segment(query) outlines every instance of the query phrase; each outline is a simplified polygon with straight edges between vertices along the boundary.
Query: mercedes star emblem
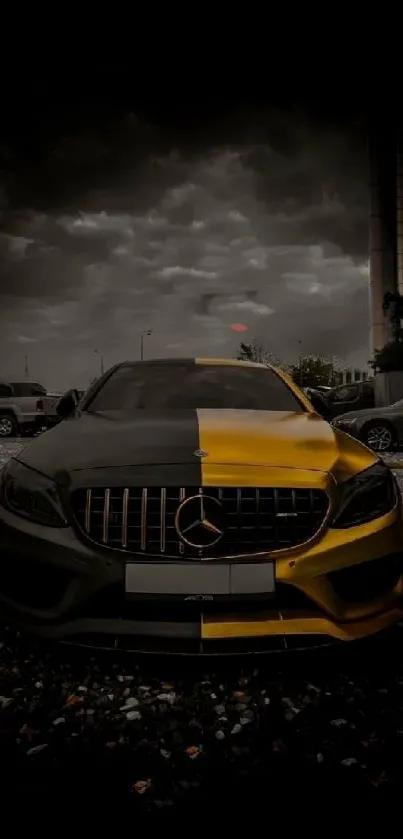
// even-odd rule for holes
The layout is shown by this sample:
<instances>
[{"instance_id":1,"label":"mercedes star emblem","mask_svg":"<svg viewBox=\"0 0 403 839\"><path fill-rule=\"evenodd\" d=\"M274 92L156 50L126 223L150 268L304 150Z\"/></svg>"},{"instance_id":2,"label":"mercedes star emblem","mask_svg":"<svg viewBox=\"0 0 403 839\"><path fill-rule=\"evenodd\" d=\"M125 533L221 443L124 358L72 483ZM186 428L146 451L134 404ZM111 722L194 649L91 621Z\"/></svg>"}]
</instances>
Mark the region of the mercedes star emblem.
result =
<instances>
[{"instance_id":1,"label":"mercedes star emblem","mask_svg":"<svg viewBox=\"0 0 403 839\"><path fill-rule=\"evenodd\" d=\"M210 548L219 542L224 535L223 522L223 508L217 499L203 494L199 494L185 499L178 508L175 517L175 527L180 538L187 546L200 550Z\"/></svg>"},{"instance_id":2,"label":"mercedes star emblem","mask_svg":"<svg viewBox=\"0 0 403 839\"><path fill-rule=\"evenodd\" d=\"M193 452L194 456L200 458L207 457L209 453L201 449L199 449Z\"/></svg>"}]
</instances>

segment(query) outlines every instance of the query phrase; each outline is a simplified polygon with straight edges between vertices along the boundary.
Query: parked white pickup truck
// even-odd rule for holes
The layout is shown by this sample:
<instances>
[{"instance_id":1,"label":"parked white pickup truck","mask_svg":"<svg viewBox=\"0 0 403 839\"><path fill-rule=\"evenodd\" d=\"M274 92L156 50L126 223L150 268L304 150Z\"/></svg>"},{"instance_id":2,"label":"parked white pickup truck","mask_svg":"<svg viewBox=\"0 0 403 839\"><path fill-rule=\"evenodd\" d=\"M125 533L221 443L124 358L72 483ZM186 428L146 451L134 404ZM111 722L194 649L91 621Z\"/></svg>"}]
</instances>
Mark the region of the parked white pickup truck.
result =
<instances>
[{"instance_id":1,"label":"parked white pickup truck","mask_svg":"<svg viewBox=\"0 0 403 839\"><path fill-rule=\"evenodd\" d=\"M10 437L32 433L57 423L60 419L55 408L61 395L56 393L48 393L44 387L36 382L26 381L8 381L0 380L0 438Z\"/></svg>"}]
</instances>

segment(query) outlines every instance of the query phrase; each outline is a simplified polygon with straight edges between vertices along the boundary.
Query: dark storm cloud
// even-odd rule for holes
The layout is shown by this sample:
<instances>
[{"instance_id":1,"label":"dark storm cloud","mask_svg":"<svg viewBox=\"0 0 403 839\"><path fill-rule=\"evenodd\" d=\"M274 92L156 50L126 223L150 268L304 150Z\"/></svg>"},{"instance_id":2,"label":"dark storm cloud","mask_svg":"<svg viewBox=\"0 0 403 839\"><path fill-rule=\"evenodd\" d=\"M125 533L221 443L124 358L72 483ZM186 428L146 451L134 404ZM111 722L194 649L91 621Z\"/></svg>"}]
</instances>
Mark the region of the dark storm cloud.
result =
<instances>
[{"instance_id":1,"label":"dark storm cloud","mask_svg":"<svg viewBox=\"0 0 403 839\"><path fill-rule=\"evenodd\" d=\"M241 122L238 115L214 137L198 139L170 152L147 125L142 136L150 138L150 153L145 153L145 141L130 152L130 142L138 128L134 117L110 145L93 140L62 142L47 162L46 188L40 192L27 188L24 197L36 195L36 201L7 217L0 240L2 301L0 316L2 356L19 366L27 350L36 374L54 385L85 384L96 368L101 351L109 363L138 354L139 331L151 328L154 334L147 339L148 352L159 355L234 354L237 338L228 329L232 322L245 322L250 334L270 343L278 355L290 359L300 351L300 340L306 350L347 356L363 362L367 359L367 227L365 146L361 136L341 129L331 131L298 115L255 115L255 124ZM49 171L63 187L51 193Z\"/></svg>"}]
</instances>

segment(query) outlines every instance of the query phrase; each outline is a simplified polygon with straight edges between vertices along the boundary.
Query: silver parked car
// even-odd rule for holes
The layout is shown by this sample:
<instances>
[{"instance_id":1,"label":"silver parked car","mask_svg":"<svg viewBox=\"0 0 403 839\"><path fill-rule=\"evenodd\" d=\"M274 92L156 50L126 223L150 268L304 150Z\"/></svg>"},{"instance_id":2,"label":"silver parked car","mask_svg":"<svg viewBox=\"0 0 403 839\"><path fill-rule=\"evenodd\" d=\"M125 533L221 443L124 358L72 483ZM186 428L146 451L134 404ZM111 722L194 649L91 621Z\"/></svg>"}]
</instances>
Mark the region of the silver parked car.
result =
<instances>
[{"instance_id":1,"label":"silver parked car","mask_svg":"<svg viewBox=\"0 0 403 839\"><path fill-rule=\"evenodd\" d=\"M403 399L389 406L351 411L335 417L332 421L332 425L358 439L377 452L383 453L403 446Z\"/></svg>"},{"instance_id":2,"label":"silver parked car","mask_svg":"<svg viewBox=\"0 0 403 839\"><path fill-rule=\"evenodd\" d=\"M29 381L10 381L0 380L0 438L12 437L17 435L33 433L43 426L47 426L53 415L57 419L56 407L59 396L58 394L48 394L45 388L40 383Z\"/></svg>"}]
</instances>

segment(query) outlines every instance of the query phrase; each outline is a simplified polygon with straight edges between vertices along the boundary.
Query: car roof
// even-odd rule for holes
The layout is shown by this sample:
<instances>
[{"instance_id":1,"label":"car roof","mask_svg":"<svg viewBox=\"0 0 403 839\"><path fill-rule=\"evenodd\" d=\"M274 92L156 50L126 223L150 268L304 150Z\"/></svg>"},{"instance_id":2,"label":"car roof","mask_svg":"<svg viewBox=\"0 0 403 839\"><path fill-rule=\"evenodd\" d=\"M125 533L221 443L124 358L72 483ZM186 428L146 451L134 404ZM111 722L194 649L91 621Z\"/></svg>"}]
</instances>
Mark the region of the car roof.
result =
<instances>
[{"instance_id":1,"label":"car roof","mask_svg":"<svg viewBox=\"0 0 403 839\"><path fill-rule=\"evenodd\" d=\"M273 369L272 365L249 361L240 360L232 358L195 357L193 358L189 357L181 358L153 358L141 361L139 360L133 360L122 362L120 366L132 366L140 364L145 365L150 365L154 363L170 365L180 365L184 363L188 364L220 366L232 366L247 367L267 369Z\"/></svg>"},{"instance_id":2,"label":"car roof","mask_svg":"<svg viewBox=\"0 0 403 839\"><path fill-rule=\"evenodd\" d=\"M13 376L9 377L0 377L0 382L3 384L16 384L21 385L19 384L30 385L38 385L44 387L38 380L25 379L23 378Z\"/></svg>"}]
</instances>

